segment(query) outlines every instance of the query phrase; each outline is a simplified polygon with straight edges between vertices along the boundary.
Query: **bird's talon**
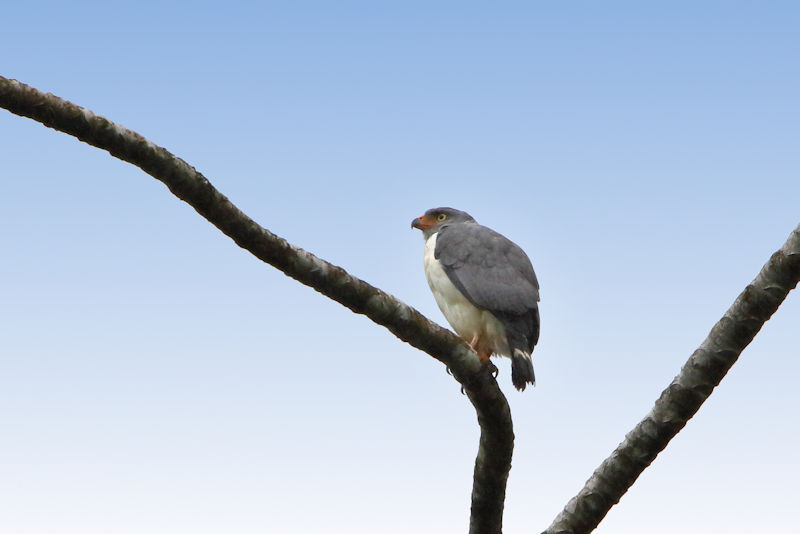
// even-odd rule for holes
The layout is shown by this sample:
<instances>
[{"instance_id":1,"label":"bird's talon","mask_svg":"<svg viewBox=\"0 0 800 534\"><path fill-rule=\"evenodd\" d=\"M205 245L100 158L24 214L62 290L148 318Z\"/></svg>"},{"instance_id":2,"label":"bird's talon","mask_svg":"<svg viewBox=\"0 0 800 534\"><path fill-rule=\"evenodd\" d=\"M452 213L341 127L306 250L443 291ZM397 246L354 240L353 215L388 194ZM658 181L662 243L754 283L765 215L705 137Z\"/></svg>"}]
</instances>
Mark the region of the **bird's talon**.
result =
<instances>
[{"instance_id":1,"label":"bird's talon","mask_svg":"<svg viewBox=\"0 0 800 534\"><path fill-rule=\"evenodd\" d=\"M453 376L453 374L450 368L448 367L450 366L446 366L446 373L451 376Z\"/></svg>"},{"instance_id":2,"label":"bird's talon","mask_svg":"<svg viewBox=\"0 0 800 534\"><path fill-rule=\"evenodd\" d=\"M487 360L484 364L489 371L495 379L497 378L499 374L499 370L492 362L488 361Z\"/></svg>"}]
</instances>

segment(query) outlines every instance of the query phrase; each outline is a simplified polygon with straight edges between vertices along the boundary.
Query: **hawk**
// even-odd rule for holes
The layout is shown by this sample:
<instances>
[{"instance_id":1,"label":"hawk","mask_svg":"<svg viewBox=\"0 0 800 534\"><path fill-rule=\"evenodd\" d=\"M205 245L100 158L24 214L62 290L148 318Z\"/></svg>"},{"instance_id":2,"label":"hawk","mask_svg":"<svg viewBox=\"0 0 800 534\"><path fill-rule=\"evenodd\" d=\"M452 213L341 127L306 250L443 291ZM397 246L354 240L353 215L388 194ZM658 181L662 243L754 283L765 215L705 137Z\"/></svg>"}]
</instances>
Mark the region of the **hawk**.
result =
<instances>
[{"instance_id":1,"label":"hawk","mask_svg":"<svg viewBox=\"0 0 800 534\"><path fill-rule=\"evenodd\" d=\"M520 247L499 233L476 222L471 215L456 209L443 207L431 209L412 221L411 226L422 231L425 242L424 265L427 281L438 305L447 320L458 335L466 341L484 363L492 354L512 358L512 384L521 392L529 384L536 385L531 355L540 333L539 296L539 284L530 260Z\"/></svg>"}]
</instances>

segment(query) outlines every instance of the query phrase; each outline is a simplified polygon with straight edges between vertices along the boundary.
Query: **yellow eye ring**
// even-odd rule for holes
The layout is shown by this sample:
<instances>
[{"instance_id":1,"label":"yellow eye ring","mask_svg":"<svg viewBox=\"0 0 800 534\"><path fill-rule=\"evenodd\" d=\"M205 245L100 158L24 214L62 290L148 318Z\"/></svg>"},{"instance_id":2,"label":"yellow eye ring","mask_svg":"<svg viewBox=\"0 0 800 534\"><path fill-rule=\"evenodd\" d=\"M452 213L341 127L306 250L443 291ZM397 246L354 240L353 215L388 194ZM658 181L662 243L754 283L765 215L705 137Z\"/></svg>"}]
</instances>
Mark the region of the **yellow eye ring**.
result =
<instances>
[{"instance_id":1,"label":"yellow eye ring","mask_svg":"<svg viewBox=\"0 0 800 534\"><path fill-rule=\"evenodd\" d=\"M444 221L447 217L447 215L443 213L442 213L437 216L437 221L442 222L440 221Z\"/></svg>"}]
</instances>

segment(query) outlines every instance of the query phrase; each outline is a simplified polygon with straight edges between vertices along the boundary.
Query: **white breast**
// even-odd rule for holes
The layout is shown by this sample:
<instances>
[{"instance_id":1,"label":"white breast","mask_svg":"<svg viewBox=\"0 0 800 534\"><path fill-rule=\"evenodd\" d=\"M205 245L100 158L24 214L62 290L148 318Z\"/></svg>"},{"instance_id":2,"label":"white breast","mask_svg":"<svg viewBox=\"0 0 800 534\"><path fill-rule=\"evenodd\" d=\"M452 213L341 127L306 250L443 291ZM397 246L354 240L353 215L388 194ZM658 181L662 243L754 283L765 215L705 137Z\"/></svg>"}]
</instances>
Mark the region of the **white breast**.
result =
<instances>
[{"instance_id":1,"label":"white breast","mask_svg":"<svg viewBox=\"0 0 800 534\"><path fill-rule=\"evenodd\" d=\"M424 264L426 277L430 288L440 309L445 317L457 334L468 342L472 341L476 336L481 339L482 343L494 353L509 356L510 352L507 344L504 327L491 313L477 308L460 292L450 280L440 263L434 256L437 234L432 234L425 243Z\"/></svg>"}]
</instances>

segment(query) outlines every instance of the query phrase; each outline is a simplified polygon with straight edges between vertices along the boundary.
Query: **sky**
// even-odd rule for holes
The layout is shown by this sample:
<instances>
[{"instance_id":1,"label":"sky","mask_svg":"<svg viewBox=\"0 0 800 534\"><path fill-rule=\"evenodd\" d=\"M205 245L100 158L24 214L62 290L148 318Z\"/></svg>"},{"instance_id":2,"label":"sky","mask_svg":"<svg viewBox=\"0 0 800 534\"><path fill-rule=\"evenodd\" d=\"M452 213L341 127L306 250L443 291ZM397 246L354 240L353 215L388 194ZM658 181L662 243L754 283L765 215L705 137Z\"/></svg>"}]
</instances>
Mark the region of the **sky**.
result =
<instances>
[{"instance_id":1,"label":"sky","mask_svg":"<svg viewBox=\"0 0 800 534\"><path fill-rule=\"evenodd\" d=\"M640 419L744 287L800 221L800 62L800 8L794 2L511 2L490 4L474 2L143 2L10 3L0 22L0 74L61 96L140 133L189 162L250 216L273 232L389 292L441 324L446 324L424 280L422 238L409 222L432 206L455 206L509 237L529 253L541 284L542 335L533 356L538 386L518 394L511 385L509 360L495 362L514 417L516 440L504 519L505 533L541 532ZM112 533L465 533L478 431L473 408L441 364L378 326L254 259L139 169L30 120L0 112L0 423L0 531L19 534ZM797 531L798 434L800 297L792 292L699 412L614 508L596 533Z\"/></svg>"}]
</instances>

